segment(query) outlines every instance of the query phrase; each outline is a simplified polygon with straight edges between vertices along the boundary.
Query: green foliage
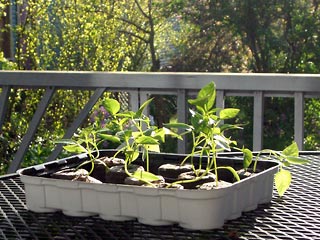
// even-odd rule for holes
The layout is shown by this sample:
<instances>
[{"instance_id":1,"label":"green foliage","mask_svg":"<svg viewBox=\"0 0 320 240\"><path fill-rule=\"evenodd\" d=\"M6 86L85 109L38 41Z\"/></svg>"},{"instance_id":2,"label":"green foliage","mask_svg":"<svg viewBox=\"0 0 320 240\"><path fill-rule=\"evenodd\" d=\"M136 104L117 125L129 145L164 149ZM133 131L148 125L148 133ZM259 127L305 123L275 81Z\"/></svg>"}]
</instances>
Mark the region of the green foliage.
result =
<instances>
[{"instance_id":1,"label":"green foliage","mask_svg":"<svg viewBox=\"0 0 320 240\"><path fill-rule=\"evenodd\" d=\"M215 171L216 179L216 185L218 185L218 169L227 169L232 172L236 180L240 179L236 171L231 166L217 166L216 161L217 153L223 151L231 151L231 149L240 150L243 154L243 168L247 171L251 167L253 168L253 172L256 172L258 160L261 155L267 153L279 162L279 171L275 176L275 186L280 196L282 196L289 187L291 182L291 174L289 170L283 169L283 167L287 167L293 164L305 164L309 161L299 157L299 151L297 143L294 142L285 148L280 152L268 149L261 150L255 157L251 150L244 147L241 149L237 147L237 142L224 135L224 131L227 129L235 129L240 127L237 125L225 124L221 122L226 119L231 119L237 116L239 109L228 108L218 111L219 109L214 109L214 104L216 95L216 91L214 82L211 82L200 90L196 99L189 100L189 103L195 106L196 110L190 109L192 117L191 120L191 125L180 123L167 124L168 127L180 128L185 130L185 132L181 134L192 133L192 149L191 153L187 155L183 162L184 162L190 158L193 165L193 156L198 155L200 156L200 161L196 164L200 167L197 169L193 168L198 179L204 176L210 171ZM205 155L207 162L205 169L206 171L200 175L197 174L202 167L202 159ZM254 164L252 165L254 158L255 158Z\"/></svg>"},{"instance_id":2,"label":"green foliage","mask_svg":"<svg viewBox=\"0 0 320 240\"><path fill-rule=\"evenodd\" d=\"M307 99L305 105L305 118L304 122L306 131L305 144L305 149L308 150L320 150L320 135L319 131L320 127L320 103L319 99Z\"/></svg>"},{"instance_id":3,"label":"green foliage","mask_svg":"<svg viewBox=\"0 0 320 240\"><path fill-rule=\"evenodd\" d=\"M255 158L255 161L254 165L253 170L256 171L257 163L258 159L262 153L267 153L272 156L278 161L280 165L280 169L279 170L275 175L274 179L276 188L280 197L282 197L288 188L290 187L292 176L290 171L283 168L289 166L292 164L307 164L309 161L305 159L299 157L299 151L297 143L293 142L293 143L286 147L283 151L279 152L273 150L267 149L260 151Z\"/></svg>"},{"instance_id":4,"label":"green foliage","mask_svg":"<svg viewBox=\"0 0 320 240\"><path fill-rule=\"evenodd\" d=\"M0 70L12 70L16 69L17 66L16 65L14 62L11 62L5 58L3 52L0 51Z\"/></svg>"},{"instance_id":5,"label":"green foliage","mask_svg":"<svg viewBox=\"0 0 320 240\"><path fill-rule=\"evenodd\" d=\"M236 117L240 109L227 108L222 110L214 108L214 106L216 95L216 88L214 82L210 82L201 89L195 99L190 99L189 103L193 105L197 110L190 109L191 115L191 125L180 123L167 124L166 127L173 127L185 130L182 134L186 134L190 133L192 136L192 148L191 153L187 155L183 162L184 162L190 159L193 164L193 158L196 154L200 156L199 162L197 163L198 167L197 170L194 164L194 169L196 176L200 178L209 172L214 170L216 177L216 186L218 186L219 177L218 176L218 169L216 161L217 153L224 151L230 151L237 143L224 135L224 131L227 129L233 129L238 128L238 126L229 124L227 125L223 124L223 120ZM201 165L204 156L207 160L205 168ZM237 180L239 177L235 171L231 170ZM203 169L203 167L206 170L199 176L199 170ZM230 167L225 168L230 170Z\"/></svg>"},{"instance_id":6,"label":"green foliage","mask_svg":"<svg viewBox=\"0 0 320 240\"><path fill-rule=\"evenodd\" d=\"M165 141L165 135L169 135L178 136L178 135L168 129L164 128L159 128L155 126L150 125L150 119L143 113L145 109L152 100L151 98L143 103L139 109L135 112L128 111L126 112L115 112L111 117L115 123L119 126L119 130L115 135L120 137L122 143L119 150L116 154L123 153L125 157L125 169L129 177L133 175L128 171L128 166L136 160L140 154L140 150L142 153L142 158L146 164L146 171L149 172L149 151L160 152L160 143ZM141 176L138 179L151 185L153 184L147 179L150 179L151 173L146 174L134 174L135 177ZM113 105L118 105L118 103L112 99L108 99L108 105L115 104ZM154 176L153 178L158 178Z\"/></svg>"},{"instance_id":7,"label":"green foliage","mask_svg":"<svg viewBox=\"0 0 320 240\"><path fill-rule=\"evenodd\" d=\"M135 112L131 111L120 111L120 103L114 99L108 98L103 101L102 107L107 111L108 115L107 121L101 126L96 122L80 130L80 134L75 135L72 139L66 139L58 140L57 143L67 144L64 149L73 153L87 153L92 164L92 168L89 174L93 171L94 161L99 158L99 151L104 141L113 142L117 144L119 150L116 152L115 157L121 153L125 156L125 170L128 176L134 177L148 184L152 185L151 181L159 179L155 175L149 172L149 151L156 152L160 152L160 143L165 141L165 135L172 135L178 137L178 135L166 128L160 128L150 125L150 119L143 113L148 105L154 99L150 99L143 103L139 109ZM142 159L146 162L146 172L139 171L132 174L128 170L128 166L134 162L140 155L140 151L142 155Z\"/></svg>"},{"instance_id":8,"label":"green foliage","mask_svg":"<svg viewBox=\"0 0 320 240\"><path fill-rule=\"evenodd\" d=\"M290 171L283 169L282 170L275 174L275 185L278 192L281 197L289 187L291 182L291 178L292 178Z\"/></svg>"},{"instance_id":9,"label":"green foliage","mask_svg":"<svg viewBox=\"0 0 320 240\"><path fill-rule=\"evenodd\" d=\"M112 135L104 134L109 129L100 129L96 130L93 125L79 130L79 133L74 135L73 139L63 139L55 141L55 143L60 144L65 144L64 149L68 152L79 154L80 153L85 153L89 156L89 160L81 164L78 168L91 161L91 169L89 173L90 175L94 169L94 161L99 158L99 146L101 142L106 140L114 142L119 144L121 140L117 137Z\"/></svg>"},{"instance_id":10,"label":"green foliage","mask_svg":"<svg viewBox=\"0 0 320 240\"><path fill-rule=\"evenodd\" d=\"M128 60L126 54L130 48L123 35L118 30L122 24L116 20L116 16L122 14L118 8L114 8L114 3L105 1L90 1L84 0L75 2L58 0L52 1L43 1L39 0L28 2L28 8L21 6L21 14L26 16L15 29L19 39L16 58L20 69L88 70L103 71L124 70L128 64Z\"/></svg>"}]
</instances>

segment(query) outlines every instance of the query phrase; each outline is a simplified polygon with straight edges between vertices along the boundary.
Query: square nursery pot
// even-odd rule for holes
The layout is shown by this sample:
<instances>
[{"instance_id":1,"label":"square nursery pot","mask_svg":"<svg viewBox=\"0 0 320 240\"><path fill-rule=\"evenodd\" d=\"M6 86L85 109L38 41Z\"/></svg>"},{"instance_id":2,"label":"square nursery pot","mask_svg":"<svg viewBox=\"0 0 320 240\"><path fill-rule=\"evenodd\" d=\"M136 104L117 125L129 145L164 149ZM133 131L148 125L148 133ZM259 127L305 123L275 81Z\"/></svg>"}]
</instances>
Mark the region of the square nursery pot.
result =
<instances>
[{"instance_id":1,"label":"square nursery pot","mask_svg":"<svg viewBox=\"0 0 320 240\"><path fill-rule=\"evenodd\" d=\"M123 221L137 219L140 223L151 225L163 225L178 224L185 229L204 230L214 229L222 227L225 221L240 217L242 212L254 210L259 204L270 202L272 197L274 175L278 170L278 163L271 160L264 160L258 161L257 168L261 171L237 182L230 183L225 186L210 190L163 188L156 188L110 183L91 183L50 178L52 174L63 169L73 168L89 158L84 153L70 157L18 170L21 179L25 186L26 201L28 209L35 212L45 212L62 211L65 215L78 216L85 216L98 215L104 220ZM168 163L179 164L186 155L180 154L161 154L150 154L150 171L156 174L160 165ZM242 166L242 159L235 154L230 155L221 153L218 157L217 162L218 166L230 166L239 171ZM233 177L226 169L218 173L221 180L230 181ZM101 150L99 156L113 156L116 151L110 150ZM142 165L142 161L136 161ZM197 158L193 158L195 163Z\"/></svg>"}]
</instances>

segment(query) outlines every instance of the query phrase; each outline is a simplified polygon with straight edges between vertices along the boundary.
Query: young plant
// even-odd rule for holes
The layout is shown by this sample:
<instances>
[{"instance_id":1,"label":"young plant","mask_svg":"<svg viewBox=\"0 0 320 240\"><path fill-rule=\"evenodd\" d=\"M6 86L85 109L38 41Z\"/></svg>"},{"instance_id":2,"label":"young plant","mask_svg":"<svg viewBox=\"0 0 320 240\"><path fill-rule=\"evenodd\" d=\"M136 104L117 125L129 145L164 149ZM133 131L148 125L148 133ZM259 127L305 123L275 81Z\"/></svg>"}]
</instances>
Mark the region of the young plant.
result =
<instances>
[{"instance_id":1,"label":"young plant","mask_svg":"<svg viewBox=\"0 0 320 240\"><path fill-rule=\"evenodd\" d=\"M195 100L191 98L188 102L196 108L194 109L190 109L191 117L191 125L180 123L168 124L165 126L183 129L184 131L182 135L190 133L192 137L192 148L191 153L187 155L187 156L181 164L190 159L191 163L193 166L196 177L195 181L206 175L211 171L214 171L216 178L216 186L218 186L219 179L218 174L218 169L224 168L230 170L238 181L239 180L239 176L233 168L229 166L218 167L216 160L218 152L227 151L231 151L232 147L236 146L237 142L225 136L224 133L227 130L241 128L237 125L225 124L223 122L224 120L233 118L238 114L239 110L234 108L219 109L214 107L216 96L216 88L214 82L210 82L200 90ZM197 164L194 164L194 156L199 156L199 160ZM205 166L202 165L202 161L205 156L206 162ZM201 171L203 169L206 171Z\"/></svg>"},{"instance_id":2,"label":"young plant","mask_svg":"<svg viewBox=\"0 0 320 240\"><path fill-rule=\"evenodd\" d=\"M236 171L231 166L217 166L216 161L217 153L224 151L231 151L231 149L237 150L243 152L243 167L246 171L251 166L254 156L251 150L243 147L242 149L237 147L237 142L228 138L224 134L224 130L237 129L241 128L237 125L225 124L222 121L233 118L238 114L239 109L230 108L222 109L214 108L214 106L216 95L216 90L214 82L210 82L200 90L196 98L188 101L191 105L195 106L195 109L190 109L191 117L191 125L182 123L168 124L165 126L184 129L183 135L191 132L192 140L192 148L191 153L187 155L182 164L187 160L190 159L193 165L193 156L198 155L199 157L198 168L194 167L194 168L197 178L193 180L195 181L207 174L210 171L214 171L216 178L216 187L218 184L218 169L224 168L230 170L233 174L236 180L240 180ZM294 141L292 144L280 152L268 149L263 150L258 153L255 158L253 168L253 172L256 172L257 163L260 156L267 153L280 163L279 168L279 172L275 174L275 186L280 196L283 196L284 192L289 188L291 181L291 172L283 168L289 166L292 164L306 164L308 161L299 157L299 150L297 145ZM207 161L204 172L200 175L196 174L203 168L202 164L202 160L205 155Z\"/></svg>"},{"instance_id":3,"label":"young plant","mask_svg":"<svg viewBox=\"0 0 320 240\"><path fill-rule=\"evenodd\" d=\"M262 150L254 157L252 153L249 149L243 149L244 157L244 169L248 169L254 159L253 172L257 172L257 166L258 160L262 154L267 154L269 158L274 157L272 158L279 162L279 171L275 175L274 182L275 180L275 186L280 197L282 197L286 191L289 187L291 183L292 176L289 170L284 169L284 167L288 167L292 164L305 164L309 162L308 160L299 157L299 149L297 144L298 143L294 142L282 151L275 151L270 149L266 149Z\"/></svg>"},{"instance_id":4,"label":"young plant","mask_svg":"<svg viewBox=\"0 0 320 240\"><path fill-rule=\"evenodd\" d=\"M160 143L165 141L165 135L171 135L180 138L181 137L168 129L164 127L163 128L159 128L150 124L150 119L143 113L145 109L152 100L150 99L143 103L137 112L130 111L120 112L120 103L113 99L106 99L104 103L105 108L110 114L113 122L118 126L119 130L116 135L121 141L122 143L119 149L115 155L116 157L119 153L123 153L125 157L125 171L129 177L133 177L150 185L154 185L150 182L160 180L157 176L149 172L149 152L160 152ZM142 160L145 161L146 171L141 171L139 170L133 173L133 174L129 172L128 167L131 164L141 155L142 153Z\"/></svg>"},{"instance_id":5,"label":"young plant","mask_svg":"<svg viewBox=\"0 0 320 240\"><path fill-rule=\"evenodd\" d=\"M76 154L85 153L89 156L89 160L84 162L77 167L77 169L81 168L84 165L90 162L91 164L91 170L89 171L89 175L91 174L94 168L94 162L99 159L99 143L103 141L107 140L120 143L120 141L117 137L111 136L104 134L105 130L103 129L97 130L90 126L79 130L79 133L74 135L72 139L63 139L55 141L56 143L61 144L66 144L63 147L67 152L76 153Z\"/></svg>"},{"instance_id":6,"label":"young plant","mask_svg":"<svg viewBox=\"0 0 320 240\"><path fill-rule=\"evenodd\" d=\"M87 153L89 157L89 160L81 164L78 168L91 161L91 170L89 174L94 170L94 163L99 157L99 146L101 142L106 141L112 142L120 145L114 157L115 157L122 152L125 158L125 171L129 177L133 177L152 186L152 181L160 180L157 176L149 172L149 152L160 152L160 143L165 141L165 135L169 134L176 137L181 138L180 136L166 128L159 128L150 124L150 119L142 113L152 100L150 99L143 103L137 112L129 111L121 112L120 104L116 99L107 98L103 103L103 107L109 113L107 124L101 127L97 127L96 124L80 130L80 134L75 135L72 139L63 139L55 142L67 145L63 147L65 150L74 153ZM133 163L142 153L142 158L145 162L146 167L146 171L142 171L138 170L131 174L128 169L129 165Z\"/></svg>"}]
</instances>

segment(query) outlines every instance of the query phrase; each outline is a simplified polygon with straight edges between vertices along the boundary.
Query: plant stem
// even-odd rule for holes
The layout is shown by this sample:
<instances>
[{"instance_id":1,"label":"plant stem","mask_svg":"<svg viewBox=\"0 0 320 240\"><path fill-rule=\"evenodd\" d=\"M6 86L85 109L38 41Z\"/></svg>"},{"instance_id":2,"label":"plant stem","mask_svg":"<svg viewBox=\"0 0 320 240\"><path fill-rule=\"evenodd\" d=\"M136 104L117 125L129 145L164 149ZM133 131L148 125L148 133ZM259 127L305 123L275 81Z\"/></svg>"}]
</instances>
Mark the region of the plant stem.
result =
<instances>
[{"instance_id":1,"label":"plant stem","mask_svg":"<svg viewBox=\"0 0 320 240\"><path fill-rule=\"evenodd\" d=\"M152 183L146 180L145 180L142 178L133 177L133 174L130 173L128 169L128 165L126 161L124 167L126 174L130 177L132 177L138 179L138 180L143 182L153 187L154 188L156 188L156 186Z\"/></svg>"}]
</instances>

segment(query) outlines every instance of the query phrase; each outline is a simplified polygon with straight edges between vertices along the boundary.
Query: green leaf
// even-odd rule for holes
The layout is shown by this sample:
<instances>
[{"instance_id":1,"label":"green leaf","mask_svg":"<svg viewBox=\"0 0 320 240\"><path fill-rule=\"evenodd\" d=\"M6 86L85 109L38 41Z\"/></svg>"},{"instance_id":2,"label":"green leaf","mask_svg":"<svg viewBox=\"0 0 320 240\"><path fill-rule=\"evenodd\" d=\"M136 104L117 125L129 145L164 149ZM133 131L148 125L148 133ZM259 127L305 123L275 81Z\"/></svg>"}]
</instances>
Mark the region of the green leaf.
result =
<instances>
[{"instance_id":1,"label":"green leaf","mask_svg":"<svg viewBox=\"0 0 320 240\"><path fill-rule=\"evenodd\" d=\"M283 166L287 167L291 167L289 166L291 165L289 161L282 161Z\"/></svg>"},{"instance_id":2,"label":"green leaf","mask_svg":"<svg viewBox=\"0 0 320 240\"><path fill-rule=\"evenodd\" d=\"M210 82L210 83L204 86L199 92L196 99L192 99L188 100L189 103L196 106L201 108L202 109L206 109L206 111L208 111L214 106L216 95L216 87L214 82Z\"/></svg>"},{"instance_id":3,"label":"green leaf","mask_svg":"<svg viewBox=\"0 0 320 240\"><path fill-rule=\"evenodd\" d=\"M74 153L85 153L87 152L86 148L82 147L83 146L76 144L72 144L74 145L69 145L63 146L64 149L69 152Z\"/></svg>"},{"instance_id":4,"label":"green leaf","mask_svg":"<svg viewBox=\"0 0 320 240\"><path fill-rule=\"evenodd\" d=\"M127 161L128 159L129 163L130 163L134 161L138 158L140 154L139 151L132 151L130 150L125 152L126 160Z\"/></svg>"},{"instance_id":5,"label":"green leaf","mask_svg":"<svg viewBox=\"0 0 320 240\"><path fill-rule=\"evenodd\" d=\"M102 134L103 133L113 131L109 128L106 127L96 130L97 135L98 134Z\"/></svg>"},{"instance_id":6,"label":"green leaf","mask_svg":"<svg viewBox=\"0 0 320 240\"><path fill-rule=\"evenodd\" d=\"M222 109L219 114L221 120L222 119L231 119L235 117L239 112L241 110L233 108L228 108L226 109Z\"/></svg>"},{"instance_id":7,"label":"green leaf","mask_svg":"<svg viewBox=\"0 0 320 240\"><path fill-rule=\"evenodd\" d=\"M175 128L187 130L191 130L193 128L192 126L185 123L168 123L163 125L166 126L168 128Z\"/></svg>"},{"instance_id":8,"label":"green leaf","mask_svg":"<svg viewBox=\"0 0 320 240\"><path fill-rule=\"evenodd\" d=\"M249 167L252 162L253 156L252 152L250 152L252 151L246 148L245 148L243 149L242 150L244 157L243 162L243 166L245 169Z\"/></svg>"},{"instance_id":9,"label":"green leaf","mask_svg":"<svg viewBox=\"0 0 320 240\"><path fill-rule=\"evenodd\" d=\"M135 132L131 132L133 138L135 139L141 136L143 136L141 132L137 131L133 131Z\"/></svg>"},{"instance_id":10,"label":"green leaf","mask_svg":"<svg viewBox=\"0 0 320 240\"><path fill-rule=\"evenodd\" d=\"M299 150L298 146L296 142L293 142L292 144L285 148L282 152L283 155L287 156L291 156L298 157L299 155Z\"/></svg>"},{"instance_id":11,"label":"green leaf","mask_svg":"<svg viewBox=\"0 0 320 240\"><path fill-rule=\"evenodd\" d=\"M233 129L244 129L238 125L228 124L224 124L220 126L222 132L223 131Z\"/></svg>"},{"instance_id":12,"label":"green leaf","mask_svg":"<svg viewBox=\"0 0 320 240\"><path fill-rule=\"evenodd\" d=\"M231 140L222 135L215 135L214 138L215 139L214 142L216 143L217 147L219 147L225 150L230 151L231 149L230 150L230 145L232 142Z\"/></svg>"},{"instance_id":13,"label":"green leaf","mask_svg":"<svg viewBox=\"0 0 320 240\"><path fill-rule=\"evenodd\" d=\"M162 128L165 133L165 135L167 135L177 138L181 140L183 140L183 138L178 134L165 127Z\"/></svg>"},{"instance_id":14,"label":"green leaf","mask_svg":"<svg viewBox=\"0 0 320 240\"><path fill-rule=\"evenodd\" d=\"M204 109L205 104L207 103L208 99L207 97L203 97L203 98L190 99L188 100L189 104L191 104L197 107L197 108Z\"/></svg>"},{"instance_id":15,"label":"green leaf","mask_svg":"<svg viewBox=\"0 0 320 240\"><path fill-rule=\"evenodd\" d=\"M141 170L138 170L134 172L132 176L137 179L142 179L142 180L150 182L157 181L159 180L159 177L149 172Z\"/></svg>"},{"instance_id":16,"label":"green leaf","mask_svg":"<svg viewBox=\"0 0 320 240\"><path fill-rule=\"evenodd\" d=\"M125 119L122 119L123 122L127 121L129 119L133 118L135 115L135 113L131 111L129 111L122 113L118 113L117 116Z\"/></svg>"},{"instance_id":17,"label":"green leaf","mask_svg":"<svg viewBox=\"0 0 320 240\"><path fill-rule=\"evenodd\" d=\"M103 105L108 112L112 115L113 115L117 114L120 110L120 104L117 100L109 98L104 101Z\"/></svg>"},{"instance_id":18,"label":"green leaf","mask_svg":"<svg viewBox=\"0 0 320 240\"><path fill-rule=\"evenodd\" d=\"M290 171L282 169L277 173L275 175L275 185L279 195L282 197L287 189L289 188L291 181L291 175Z\"/></svg>"},{"instance_id":19,"label":"green leaf","mask_svg":"<svg viewBox=\"0 0 320 240\"><path fill-rule=\"evenodd\" d=\"M116 143L120 143L121 142L119 137L113 135L107 134L99 134L99 135L102 139Z\"/></svg>"},{"instance_id":20,"label":"green leaf","mask_svg":"<svg viewBox=\"0 0 320 240\"><path fill-rule=\"evenodd\" d=\"M167 132L166 133L165 129L161 128L162 129L158 129L152 133L155 135L152 135L153 137L159 141L164 143L165 141L165 136Z\"/></svg>"},{"instance_id":21,"label":"green leaf","mask_svg":"<svg viewBox=\"0 0 320 240\"><path fill-rule=\"evenodd\" d=\"M221 133L221 129L218 127L215 127L211 128L212 132L211 130L212 134L220 134Z\"/></svg>"},{"instance_id":22,"label":"green leaf","mask_svg":"<svg viewBox=\"0 0 320 240\"><path fill-rule=\"evenodd\" d=\"M139 118L141 117L143 112L146 107L153 99L154 98L151 98L149 99L143 103L139 109L135 114L135 118Z\"/></svg>"},{"instance_id":23,"label":"green leaf","mask_svg":"<svg viewBox=\"0 0 320 240\"><path fill-rule=\"evenodd\" d=\"M147 149L149 150L147 151L150 151L160 153L160 149L159 145L153 144L148 144L143 146Z\"/></svg>"},{"instance_id":24,"label":"green leaf","mask_svg":"<svg viewBox=\"0 0 320 240\"><path fill-rule=\"evenodd\" d=\"M152 137L148 136L140 136L142 137L138 137L136 140L137 143L140 144L150 144L148 145L152 144L150 145L156 144L158 145L159 144L158 140Z\"/></svg>"},{"instance_id":25,"label":"green leaf","mask_svg":"<svg viewBox=\"0 0 320 240\"><path fill-rule=\"evenodd\" d=\"M287 156L286 155L286 159L289 163L294 164L304 164L309 163L309 160L299 157Z\"/></svg>"},{"instance_id":26,"label":"green leaf","mask_svg":"<svg viewBox=\"0 0 320 240\"><path fill-rule=\"evenodd\" d=\"M130 138L132 134L132 130L130 129L125 129L127 130L117 132L116 135L120 137L121 138L128 139Z\"/></svg>"}]
</instances>

